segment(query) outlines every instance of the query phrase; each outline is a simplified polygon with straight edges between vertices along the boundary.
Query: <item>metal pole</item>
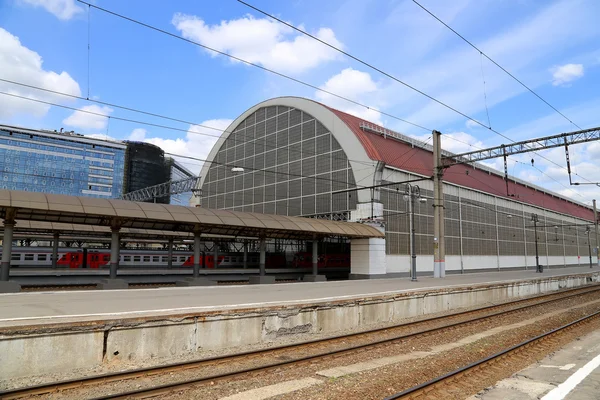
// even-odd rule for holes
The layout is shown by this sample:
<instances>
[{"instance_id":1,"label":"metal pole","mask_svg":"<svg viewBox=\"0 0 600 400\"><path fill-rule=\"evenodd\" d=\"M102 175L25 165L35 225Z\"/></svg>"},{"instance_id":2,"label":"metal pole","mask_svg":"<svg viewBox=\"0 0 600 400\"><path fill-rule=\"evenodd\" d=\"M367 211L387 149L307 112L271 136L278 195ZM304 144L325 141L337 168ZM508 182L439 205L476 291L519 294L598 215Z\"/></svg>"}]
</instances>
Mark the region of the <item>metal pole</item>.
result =
<instances>
[{"instance_id":1,"label":"metal pole","mask_svg":"<svg viewBox=\"0 0 600 400\"><path fill-rule=\"evenodd\" d=\"M412 192L412 189L409 184L409 199L410 225L411 236L410 240L411 262L411 281L417 281L416 248L416 243L415 239L416 233L414 217L414 211L415 207L414 200L415 202L415 197Z\"/></svg>"},{"instance_id":2,"label":"metal pole","mask_svg":"<svg viewBox=\"0 0 600 400\"><path fill-rule=\"evenodd\" d=\"M525 270L528 270L528 262L527 243L527 237L525 211L525 207L526 206L522 205L522 217L523 225L524 241L524 245L525 265Z\"/></svg>"},{"instance_id":3,"label":"metal pole","mask_svg":"<svg viewBox=\"0 0 600 400\"><path fill-rule=\"evenodd\" d=\"M12 221L8 221L4 220L4 233L2 245L3 245L0 272L0 281L8 281L10 273L10 265L12 253L13 230L15 223Z\"/></svg>"},{"instance_id":4,"label":"metal pole","mask_svg":"<svg viewBox=\"0 0 600 400\"><path fill-rule=\"evenodd\" d=\"M536 257L536 272L542 272L540 269L539 258L538 245L537 228L537 224L538 218L537 214L533 214L532 217L534 224L535 245Z\"/></svg>"},{"instance_id":5,"label":"metal pole","mask_svg":"<svg viewBox=\"0 0 600 400\"><path fill-rule=\"evenodd\" d=\"M316 276L318 273L318 240L314 239L313 241L312 254L312 275Z\"/></svg>"},{"instance_id":6,"label":"metal pole","mask_svg":"<svg viewBox=\"0 0 600 400\"><path fill-rule=\"evenodd\" d=\"M443 172L441 157L440 132L434 130L432 133L433 137L433 149L434 169L433 173L434 183L434 233L434 278L440 278L445 276L445 256L443 247L444 245L443 217L444 219L443 208L442 174Z\"/></svg>"},{"instance_id":7,"label":"metal pole","mask_svg":"<svg viewBox=\"0 0 600 400\"><path fill-rule=\"evenodd\" d=\"M245 269L247 268L248 254L248 241L246 240L244 240L243 245L243 268Z\"/></svg>"},{"instance_id":8,"label":"metal pole","mask_svg":"<svg viewBox=\"0 0 600 400\"><path fill-rule=\"evenodd\" d=\"M460 189L458 195L459 217L459 236L460 242L459 240L460 250L460 262L461 274L464 274L464 265L463 236L463 232L462 223L463 225L462 216L462 205L460 193Z\"/></svg>"},{"instance_id":9,"label":"metal pole","mask_svg":"<svg viewBox=\"0 0 600 400\"><path fill-rule=\"evenodd\" d=\"M169 269L172 268L173 262L173 238L169 238L168 241L168 262L167 266Z\"/></svg>"},{"instance_id":10,"label":"metal pole","mask_svg":"<svg viewBox=\"0 0 600 400\"><path fill-rule=\"evenodd\" d=\"M593 200L594 218L595 231L596 241L596 249L597 265L600 266L600 259L599 255L600 251L600 243L599 230L598 215L596 205L596 201L595 199Z\"/></svg>"},{"instance_id":11,"label":"metal pole","mask_svg":"<svg viewBox=\"0 0 600 400\"><path fill-rule=\"evenodd\" d=\"M218 244L215 240L213 248L213 268L218 268L218 261L219 255Z\"/></svg>"},{"instance_id":12,"label":"metal pole","mask_svg":"<svg viewBox=\"0 0 600 400\"><path fill-rule=\"evenodd\" d=\"M494 198L495 208L495 217L496 233L496 237L497 257L497 270L499 271L501 270L500 263L500 244L499 237L498 216L498 205L497 207L498 198ZM508 185L508 180L507 183Z\"/></svg>"},{"instance_id":13,"label":"metal pole","mask_svg":"<svg viewBox=\"0 0 600 400\"><path fill-rule=\"evenodd\" d=\"M200 245L201 245L200 241L201 237L199 232L195 232L194 235L194 256L193 271L193 275L194 279L199 277L200 262Z\"/></svg>"},{"instance_id":14,"label":"metal pole","mask_svg":"<svg viewBox=\"0 0 600 400\"><path fill-rule=\"evenodd\" d=\"M119 231L118 227L111 229L111 250L110 273L110 279L117 279L117 271L119 263L120 244Z\"/></svg>"},{"instance_id":15,"label":"metal pole","mask_svg":"<svg viewBox=\"0 0 600 400\"><path fill-rule=\"evenodd\" d=\"M53 238L52 260L52 268L57 268L58 255L59 239L59 233L54 233Z\"/></svg>"},{"instance_id":16,"label":"metal pole","mask_svg":"<svg viewBox=\"0 0 600 400\"><path fill-rule=\"evenodd\" d=\"M592 263L592 255L590 237L590 231L591 231L589 227L587 229L588 244L589 258L589 262L590 268L593 268Z\"/></svg>"},{"instance_id":17,"label":"metal pole","mask_svg":"<svg viewBox=\"0 0 600 400\"><path fill-rule=\"evenodd\" d=\"M266 258L266 243L264 238L260 238L260 242L259 249L260 247L259 264L259 275L261 276L265 276L266 274L265 266Z\"/></svg>"}]
</instances>

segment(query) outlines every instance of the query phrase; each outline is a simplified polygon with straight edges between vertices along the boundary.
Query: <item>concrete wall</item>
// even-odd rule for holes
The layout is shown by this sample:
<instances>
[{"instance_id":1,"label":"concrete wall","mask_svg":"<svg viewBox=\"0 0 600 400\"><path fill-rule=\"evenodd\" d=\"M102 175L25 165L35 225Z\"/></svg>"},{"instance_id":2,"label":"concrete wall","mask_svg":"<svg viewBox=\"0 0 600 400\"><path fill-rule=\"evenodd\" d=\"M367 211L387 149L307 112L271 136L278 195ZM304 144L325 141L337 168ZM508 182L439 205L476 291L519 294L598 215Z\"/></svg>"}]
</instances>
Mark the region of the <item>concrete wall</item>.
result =
<instances>
[{"instance_id":1,"label":"concrete wall","mask_svg":"<svg viewBox=\"0 0 600 400\"><path fill-rule=\"evenodd\" d=\"M500 269L517 268L522 268L535 269L536 265L535 256L470 256L446 255L446 272L452 271L457 272L461 271L461 260L462 262L462 268L465 273L497 269L499 264ZM540 264L550 268L579 265L583 266L589 264L589 257L565 256L554 256L546 257L545 255L539 257ZM391 255L389 254L385 256L387 274L396 274L407 275L410 271L410 255ZM417 274L433 274L433 256L429 255L417 255ZM595 266L597 262L597 258L593 255L592 260Z\"/></svg>"},{"instance_id":2,"label":"concrete wall","mask_svg":"<svg viewBox=\"0 0 600 400\"><path fill-rule=\"evenodd\" d=\"M598 272L584 275L542 278L525 282L473 285L462 287L394 293L367 299L358 298L334 302L283 306L263 309L245 309L213 312L191 315L64 325L19 327L12 331L5 329L0 333L0 377L7 379L73 371L79 368L94 368L106 363L124 361L143 361L147 364L157 364L175 360L182 356L202 357L205 350L234 348L265 343L277 343L280 338L299 337L303 334L334 334L340 331L357 327L367 329L377 323L392 323L407 318L464 307L471 307L554 291L565 288L576 287L600 281Z\"/></svg>"}]
</instances>

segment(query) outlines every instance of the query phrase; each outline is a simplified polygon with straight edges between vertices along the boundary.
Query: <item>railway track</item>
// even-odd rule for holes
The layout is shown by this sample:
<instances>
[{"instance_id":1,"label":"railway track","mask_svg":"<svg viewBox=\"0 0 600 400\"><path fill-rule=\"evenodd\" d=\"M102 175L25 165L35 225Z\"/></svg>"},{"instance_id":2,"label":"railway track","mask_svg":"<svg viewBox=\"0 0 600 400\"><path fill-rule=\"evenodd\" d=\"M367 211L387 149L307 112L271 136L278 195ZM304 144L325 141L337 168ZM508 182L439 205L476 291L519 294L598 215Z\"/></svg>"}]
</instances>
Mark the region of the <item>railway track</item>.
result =
<instances>
[{"instance_id":1,"label":"railway track","mask_svg":"<svg viewBox=\"0 0 600 400\"><path fill-rule=\"evenodd\" d=\"M488 306L443 316L434 317L388 327L323 339L309 341L266 349L167 365L107 374L0 392L0 399L15 399L32 395L39 395L68 390L78 389L115 382L155 376L203 368L210 370L223 365L250 365L236 370L222 373L215 373L195 378L163 385L138 389L97 398L97 399L151 397L200 384L255 374L282 367L345 354L388 344L407 339L431 334L445 330L479 322L502 315L524 312L533 308L589 294L600 292L600 285L593 285L496 305ZM438 323L438 326L428 327L431 323Z\"/></svg>"},{"instance_id":2,"label":"railway track","mask_svg":"<svg viewBox=\"0 0 600 400\"><path fill-rule=\"evenodd\" d=\"M489 375L496 372L492 370L500 361L507 361L512 358L543 353L546 348L551 346L558 336L562 335L580 326L600 318L600 311L599 311L518 344L512 347L475 362L434 379L385 398L385 400L432 399L441 399L448 398L452 394L476 382L482 381Z\"/></svg>"}]
</instances>

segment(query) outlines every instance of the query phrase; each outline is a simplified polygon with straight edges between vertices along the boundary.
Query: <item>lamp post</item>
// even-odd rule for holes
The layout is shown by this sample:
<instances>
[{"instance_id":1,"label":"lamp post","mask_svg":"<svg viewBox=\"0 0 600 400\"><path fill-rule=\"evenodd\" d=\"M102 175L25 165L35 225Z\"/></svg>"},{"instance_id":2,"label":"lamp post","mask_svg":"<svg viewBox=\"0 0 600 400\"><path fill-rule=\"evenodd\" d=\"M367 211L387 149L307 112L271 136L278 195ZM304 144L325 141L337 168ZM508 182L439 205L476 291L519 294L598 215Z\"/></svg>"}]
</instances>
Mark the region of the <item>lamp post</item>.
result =
<instances>
[{"instance_id":1,"label":"lamp post","mask_svg":"<svg viewBox=\"0 0 600 400\"><path fill-rule=\"evenodd\" d=\"M592 263L592 255L590 237L590 232L591 230L589 226L587 228L586 226L586 231L588 242L589 260L589 264L590 268L593 268Z\"/></svg>"},{"instance_id":2,"label":"lamp post","mask_svg":"<svg viewBox=\"0 0 600 400\"><path fill-rule=\"evenodd\" d=\"M415 228L414 217L415 200L418 199L420 203L425 203L427 199L420 197L420 189L418 185L413 186L407 183L405 191L404 199L408 204L409 212L410 216L409 223L410 237L409 244L410 242L411 265L411 281L417 281L416 258Z\"/></svg>"},{"instance_id":3,"label":"lamp post","mask_svg":"<svg viewBox=\"0 0 600 400\"><path fill-rule=\"evenodd\" d=\"M536 258L536 272L540 273L544 271L543 270L539 263L538 241L537 234L537 229L538 215L533 213L531 218L534 223L535 246Z\"/></svg>"}]
</instances>

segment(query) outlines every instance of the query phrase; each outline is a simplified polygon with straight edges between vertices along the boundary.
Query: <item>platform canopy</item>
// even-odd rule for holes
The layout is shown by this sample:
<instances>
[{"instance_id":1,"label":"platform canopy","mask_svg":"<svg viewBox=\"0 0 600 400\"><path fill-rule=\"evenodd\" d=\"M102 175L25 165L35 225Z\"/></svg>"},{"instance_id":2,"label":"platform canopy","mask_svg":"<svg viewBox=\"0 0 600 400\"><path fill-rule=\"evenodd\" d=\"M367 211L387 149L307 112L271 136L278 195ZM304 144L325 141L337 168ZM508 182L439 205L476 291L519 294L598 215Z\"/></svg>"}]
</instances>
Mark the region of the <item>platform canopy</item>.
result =
<instances>
[{"instance_id":1,"label":"platform canopy","mask_svg":"<svg viewBox=\"0 0 600 400\"><path fill-rule=\"evenodd\" d=\"M110 199L106 199L6 190L0 190L0 218L9 218L18 221L43 221L47 222L105 227L138 229L155 231L194 232L205 234L252 237L304 239L312 239L317 237L340 236L350 238L383 238L384 234L376 228L358 223L343 222L297 217L208 209L199 207L190 207Z\"/></svg>"}]
</instances>

